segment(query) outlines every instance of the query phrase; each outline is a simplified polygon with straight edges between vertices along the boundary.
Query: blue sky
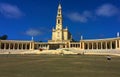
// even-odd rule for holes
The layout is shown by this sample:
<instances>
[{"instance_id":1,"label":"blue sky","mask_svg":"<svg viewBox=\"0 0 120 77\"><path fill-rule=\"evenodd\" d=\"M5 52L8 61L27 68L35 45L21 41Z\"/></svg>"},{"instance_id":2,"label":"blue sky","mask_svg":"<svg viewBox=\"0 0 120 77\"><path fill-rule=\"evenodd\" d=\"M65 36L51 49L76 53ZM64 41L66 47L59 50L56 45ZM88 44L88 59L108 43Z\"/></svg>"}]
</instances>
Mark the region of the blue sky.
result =
<instances>
[{"instance_id":1,"label":"blue sky","mask_svg":"<svg viewBox=\"0 0 120 77\"><path fill-rule=\"evenodd\" d=\"M0 0L0 36L7 34L9 40L31 40L31 36L34 36L34 39L37 41L46 41L51 39L52 32L52 28L55 27L56 21L57 8L58 6L59 0ZM63 27L65 27L67 26L72 35L75 40L80 40L80 36L83 35L83 38L88 39L108 38L115 37L117 32L120 32L120 0L61 0L62 9L63 15Z\"/></svg>"}]
</instances>

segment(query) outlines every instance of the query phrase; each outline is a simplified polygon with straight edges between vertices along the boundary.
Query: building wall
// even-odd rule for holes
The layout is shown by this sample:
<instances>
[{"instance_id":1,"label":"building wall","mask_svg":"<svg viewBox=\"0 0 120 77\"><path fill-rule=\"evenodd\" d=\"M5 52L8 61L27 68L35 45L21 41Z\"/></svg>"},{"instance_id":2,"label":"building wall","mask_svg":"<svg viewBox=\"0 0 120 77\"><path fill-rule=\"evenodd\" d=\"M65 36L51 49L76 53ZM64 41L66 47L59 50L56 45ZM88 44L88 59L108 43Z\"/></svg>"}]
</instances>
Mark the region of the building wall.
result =
<instances>
[{"instance_id":1,"label":"building wall","mask_svg":"<svg viewBox=\"0 0 120 77\"><path fill-rule=\"evenodd\" d=\"M65 30L63 32L63 40L68 40L68 32L69 31Z\"/></svg>"},{"instance_id":2,"label":"building wall","mask_svg":"<svg viewBox=\"0 0 120 77\"><path fill-rule=\"evenodd\" d=\"M55 40L56 38L56 33L54 29L52 32L52 40Z\"/></svg>"},{"instance_id":3,"label":"building wall","mask_svg":"<svg viewBox=\"0 0 120 77\"><path fill-rule=\"evenodd\" d=\"M57 30L53 29L52 34L52 40L50 41L56 42L57 41L61 41L61 42L65 40L70 40L72 38L70 37L71 35L68 31L67 29L59 30Z\"/></svg>"}]
</instances>

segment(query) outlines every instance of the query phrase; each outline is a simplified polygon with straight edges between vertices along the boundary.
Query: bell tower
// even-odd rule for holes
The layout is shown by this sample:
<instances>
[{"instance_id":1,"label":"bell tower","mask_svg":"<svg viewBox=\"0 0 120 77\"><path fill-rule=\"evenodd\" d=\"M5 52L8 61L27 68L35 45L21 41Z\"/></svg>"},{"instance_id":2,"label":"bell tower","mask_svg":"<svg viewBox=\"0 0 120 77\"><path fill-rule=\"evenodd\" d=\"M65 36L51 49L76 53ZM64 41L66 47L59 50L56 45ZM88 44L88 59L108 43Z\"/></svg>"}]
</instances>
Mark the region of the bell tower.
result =
<instances>
[{"instance_id":1,"label":"bell tower","mask_svg":"<svg viewBox=\"0 0 120 77\"><path fill-rule=\"evenodd\" d=\"M63 39L63 31L62 18L62 8L60 3L59 3L57 12L56 21L56 27L53 31L55 30L55 35L53 35L53 39L51 40L62 41Z\"/></svg>"},{"instance_id":2,"label":"bell tower","mask_svg":"<svg viewBox=\"0 0 120 77\"><path fill-rule=\"evenodd\" d=\"M52 40L49 40L49 43L64 43L70 41L71 41L71 35L69 31L68 32L68 28L64 29L63 28L63 23L62 12L62 8L60 3L59 3L57 11L56 20L56 24L54 29L53 27L52 34Z\"/></svg>"},{"instance_id":3,"label":"bell tower","mask_svg":"<svg viewBox=\"0 0 120 77\"><path fill-rule=\"evenodd\" d=\"M57 13L56 22L56 30L58 30L58 29L62 30L62 9L61 4L59 4Z\"/></svg>"}]
</instances>

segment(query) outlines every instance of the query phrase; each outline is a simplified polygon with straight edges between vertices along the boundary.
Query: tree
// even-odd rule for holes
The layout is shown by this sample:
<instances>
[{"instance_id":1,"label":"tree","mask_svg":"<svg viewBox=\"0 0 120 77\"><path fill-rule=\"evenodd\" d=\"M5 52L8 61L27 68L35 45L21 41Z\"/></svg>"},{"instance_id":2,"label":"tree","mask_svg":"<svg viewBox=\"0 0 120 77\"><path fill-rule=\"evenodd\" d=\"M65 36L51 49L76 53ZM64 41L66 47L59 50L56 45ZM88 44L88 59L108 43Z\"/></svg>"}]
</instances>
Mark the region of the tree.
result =
<instances>
[{"instance_id":1,"label":"tree","mask_svg":"<svg viewBox=\"0 0 120 77\"><path fill-rule=\"evenodd\" d=\"M4 35L0 37L1 40L7 40L8 36L6 35Z\"/></svg>"}]
</instances>

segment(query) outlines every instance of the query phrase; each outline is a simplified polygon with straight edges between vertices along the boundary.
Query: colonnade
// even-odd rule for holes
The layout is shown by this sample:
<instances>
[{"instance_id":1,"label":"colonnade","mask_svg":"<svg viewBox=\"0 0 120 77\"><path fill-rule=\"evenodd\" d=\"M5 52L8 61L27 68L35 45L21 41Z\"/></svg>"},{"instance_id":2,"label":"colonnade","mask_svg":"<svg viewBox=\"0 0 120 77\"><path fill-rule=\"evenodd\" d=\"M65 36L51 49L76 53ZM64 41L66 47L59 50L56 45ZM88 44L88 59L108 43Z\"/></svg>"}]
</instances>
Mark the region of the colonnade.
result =
<instances>
[{"instance_id":1,"label":"colonnade","mask_svg":"<svg viewBox=\"0 0 120 77\"><path fill-rule=\"evenodd\" d=\"M119 39L117 40L109 40L95 41L87 41L81 42L82 46L81 44L81 49L89 49L87 50L94 49L120 49L120 40Z\"/></svg>"},{"instance_id":2,"label":"colonnade","mask_svg":"<svg viewBox=\"0 0 120 77\"><path fill-rule=\"evenodd\" d=\"M105 49L120 49L120 38L116 38L114 39L109 39L95 40L82 40L79 42L74 43L70 43L70 46L68 47L73 48L80 48L81 50L85 50L98 49L102 49L100 50Z\"/></svg>"},{"instance_id":3,"label":"colonnade","mask_svg":"<svg viewBox=\"0 0 120 77\"><path fill-rule=\"evenodd\" d=\"M46 43L35 43L35 49L44 48L45 49L49 49L49 45Z\"/></svg>"},{"instance_id":4,"label":"colonnade","mask_svg":"<svg viewBox=\"0 0 120 77\"><path fill-rule=\"evenodd\" d=\"M44 43L42 42L43 43L31 41L23 41L9 40L0 40L0 50L32 50L42 48L46 49L50 49L65 48L78 48L82 50L88 50L99 49L103 50L101 49L120 49L120 38L116 38L112 39L106 39L98 40L100 39L96 40L82 40L79 42L75 42L61 43L62 44L56 43L51 44L53 43L49 44L50 43Z\"/></svg>"},{"instance_id":5,"label":"colonnade","mask_svg":"<svg viewBox=\"0 0 120 77\"><path fill-rule=\"evenodd\" d=\"M80 48L80 43L78 42L74 42L70 43L70 48Z\"/></svg>"},{"instance_id":6,"label":"colonnade","mask_svg":"<svg viewBox=\"0 0 120 77\"><path fill-rule=\"evenodd\" d=\"M49 49L49 47L48 43L42 43L31 41L23 41L9 40L0 40L0 50L32 50L42 48Z\"/></svg>"},{"instance_id":7,"label":"colonnade","mask_svg":"<svg viewBox=\"0 0 120 77\"><path fill-rule=\"evenodd\" d=\"M1 41L0 39L0 50L30 50L34 49L34 43L29 41L30 42L20 41L15 41L3 40Z\"/></svg>"},{"instance_id":8,"label":"colonnade","mask_svg":"<svg viewBox=\"0 0 120 77\"><path fill-rule=\"evenodd\" d=\"M1 48L0 49L10 49L8 50L14 49L12 50L17 49L29 49L29 44L24 43L26 44L22 43L1 43Z\"/></svg>"}]
</instances>

